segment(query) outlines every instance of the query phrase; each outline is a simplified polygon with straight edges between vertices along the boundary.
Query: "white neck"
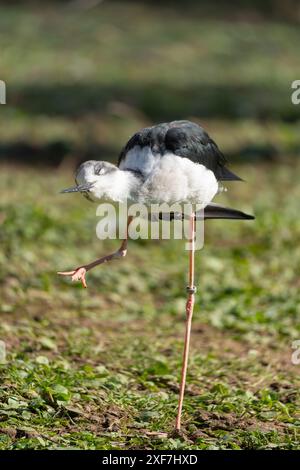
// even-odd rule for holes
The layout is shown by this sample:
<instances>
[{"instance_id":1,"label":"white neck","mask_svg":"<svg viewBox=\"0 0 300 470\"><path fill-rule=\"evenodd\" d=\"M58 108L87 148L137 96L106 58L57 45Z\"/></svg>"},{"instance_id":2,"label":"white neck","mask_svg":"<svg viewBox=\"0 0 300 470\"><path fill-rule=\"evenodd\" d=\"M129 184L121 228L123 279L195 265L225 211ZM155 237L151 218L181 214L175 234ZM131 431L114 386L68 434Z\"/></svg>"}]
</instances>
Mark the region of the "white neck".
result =
<instances>
[{"instance_id":1,"label":"white neck","mask_svg":"<svg viewBox=\"0 0 300 470\"><path fill-rule=\"evenodd\" d=\"M97 199L101 199L110 200L116 202L124 202L129 199L136 200L138 190L142 183L139 177L130 171L125 171L118 169L115 171L113 171L105 175L101 176L92 189L91 194Z\"/></svg>"}]
</instances>

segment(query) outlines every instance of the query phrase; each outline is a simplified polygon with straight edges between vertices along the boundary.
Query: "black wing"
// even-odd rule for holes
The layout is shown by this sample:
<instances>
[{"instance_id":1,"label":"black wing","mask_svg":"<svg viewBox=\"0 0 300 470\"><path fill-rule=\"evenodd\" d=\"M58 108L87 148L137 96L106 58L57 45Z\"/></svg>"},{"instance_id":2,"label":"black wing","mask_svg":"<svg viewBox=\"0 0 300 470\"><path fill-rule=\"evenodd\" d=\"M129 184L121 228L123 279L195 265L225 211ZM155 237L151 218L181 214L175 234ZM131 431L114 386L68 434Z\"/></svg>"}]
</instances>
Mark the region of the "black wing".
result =
<instances>
[{"instance_id":1,"label":"black wing","mask_svg":"<svg viewBox=\"0 0 300 470\"><path fill-rule=\"evenodd\" d=\"M166 153L165 138L167 132L170 128L171 123L164 123L154 126L145 128L141 130L132 136L122 150L120 154L118 162L118 167L122 161L126 159L127 153L132 149L137 146L141 147L150 146L151 150L154 155L160 154L162 156Z\"/></svg>"},{"instance_id":2,"label":"black wing","mask_svg":"<svg viewBox=\"0 0 300 470\"><path fill-rule=\"evenodd\" d=\"M229 171L225 166L227 162L226 158L219 149L215 142L210 138L203 128L196 124L188 121L180 121L178 126L175 121L174 124L167 132L165 137L166 149L172 152L176 155L188 158L196 163L199 163L214 172L217 180L241 180L241 178Z\"/></svg>"},{"instance_id":3,"label":"black wing","mask_svg":"<svg viewBox=\"0 0 300 470\"><path fill-rule=\"evenodd\" d=\"M229 171L225 166L227 160L215 143L208 135L203 128L196 124L189 121L172 121L174 122L160 124L155 126L143 129L132 137L128 142L122 151L119 158L118 165L125 159L128 151L136 146L144 147L145 146L150 146L153 154L160 154L162 157L165 153L170 152L178 156L190 159L192 161L203 165L214 172L217 180L241 180L241 178Z\"/></svg>"}]
</instances>

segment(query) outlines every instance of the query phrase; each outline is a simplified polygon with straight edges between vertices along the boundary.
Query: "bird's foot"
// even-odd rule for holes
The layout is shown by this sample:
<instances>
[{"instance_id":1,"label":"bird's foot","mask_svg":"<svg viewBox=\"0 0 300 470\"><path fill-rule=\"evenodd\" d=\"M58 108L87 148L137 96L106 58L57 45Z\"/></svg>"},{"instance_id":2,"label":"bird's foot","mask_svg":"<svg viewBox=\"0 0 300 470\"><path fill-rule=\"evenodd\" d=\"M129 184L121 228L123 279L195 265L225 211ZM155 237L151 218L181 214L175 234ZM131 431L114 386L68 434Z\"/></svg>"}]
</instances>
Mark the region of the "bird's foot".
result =
<instances>
[{"instance_id":1,"label":"bird's foot","mask_svg":"<svg viewBox=\"0 0 300 470\"><path fill-rule=\"evenodd\" d=\"M87 285L85 277L87 272L86 268L84 267L80 267L75 270L66 272L58 272L57 274L61 275L62 276L71 276L72 282L81 281L82 284L84 288L87 288Z\"/></svg>"}]
</instances>

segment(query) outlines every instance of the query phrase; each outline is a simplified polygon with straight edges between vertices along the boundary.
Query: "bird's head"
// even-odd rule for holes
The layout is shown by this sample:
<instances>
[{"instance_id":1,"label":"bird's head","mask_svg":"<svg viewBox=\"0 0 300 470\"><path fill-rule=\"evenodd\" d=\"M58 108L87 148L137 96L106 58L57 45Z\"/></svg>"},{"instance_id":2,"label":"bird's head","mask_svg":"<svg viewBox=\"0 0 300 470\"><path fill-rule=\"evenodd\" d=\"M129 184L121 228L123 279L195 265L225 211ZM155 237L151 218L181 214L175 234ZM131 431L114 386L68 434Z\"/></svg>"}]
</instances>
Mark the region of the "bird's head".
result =
<instances>
[{"instance_id":1,"label":"bird's head","mask_svg":"<svg viewBox=\"0 0 300 470\"><path fill-rule=\"evenodd\" d=\"M119 171L118 167L108 162L91 160L85 162L80 165L76 172L75 177L76 186L62 190L61 193L70 193L79 192L89 199L98 199L103 196L107 187L111 186L111 178L115 173Z\"/></svg>"}]
</instances>

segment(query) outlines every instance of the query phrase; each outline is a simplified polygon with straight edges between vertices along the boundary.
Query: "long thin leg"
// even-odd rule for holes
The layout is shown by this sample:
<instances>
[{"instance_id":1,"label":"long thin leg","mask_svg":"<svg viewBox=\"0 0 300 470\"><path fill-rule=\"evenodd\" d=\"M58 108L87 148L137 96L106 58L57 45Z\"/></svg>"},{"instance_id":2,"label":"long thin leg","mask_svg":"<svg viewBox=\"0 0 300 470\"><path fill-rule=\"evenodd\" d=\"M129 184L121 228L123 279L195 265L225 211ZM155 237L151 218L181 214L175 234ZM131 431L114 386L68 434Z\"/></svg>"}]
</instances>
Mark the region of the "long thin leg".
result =
<instances>
[{"instance_id":1,"label":"long thin leg","mask_svg":"<svg viewBox=\"0 0 300 470\"><path fill-rule=\"evenodd\" d=\"M181 427L181 421L182 409L185 389L189 352L190 340L191 328L194 304L194 296L196 291L196 287L194 285L194 263L195 243L194 239L195 227L195 213L192 213L190 217L190 239L189 262L189 284L187 288L188 296L186 306L186 325L184 345L183 360L181 375L180 389L178 407L178 412L177 416L175 429L179 431Z\"/></svg>"},{"instance_id":2,"label":"long thin leg","mask_svg":"<svg viewBox=\"0 0 300 470\"><path fill-rule=\"evenodd\" d=\"M106 263L112 260L121 258L126 256L127 252L128 238L128 229L133 217L129 215L128 219L127 224L126 238L122 242L121 246L117 251L111 254L102 257L86 265L80 267L72 271L64 272L58 272L59 275L64 276L71 276L72 281L81 281L83 286L86 288L87 286L85 277L87 272L97 266L101 264Z\"/></svg>"}]
</instances>

